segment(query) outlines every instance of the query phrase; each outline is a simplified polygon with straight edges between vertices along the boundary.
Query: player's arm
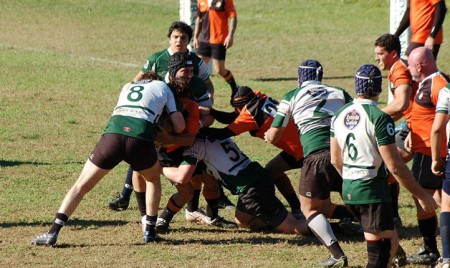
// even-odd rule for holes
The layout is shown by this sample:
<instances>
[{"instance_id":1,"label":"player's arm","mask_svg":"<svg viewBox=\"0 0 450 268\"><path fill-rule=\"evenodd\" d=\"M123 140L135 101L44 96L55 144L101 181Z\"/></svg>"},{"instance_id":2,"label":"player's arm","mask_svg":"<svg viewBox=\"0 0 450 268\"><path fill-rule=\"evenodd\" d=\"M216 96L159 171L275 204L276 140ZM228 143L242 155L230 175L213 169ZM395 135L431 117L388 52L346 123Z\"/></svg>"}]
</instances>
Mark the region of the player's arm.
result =
<instances>
[{"instance_id":1,"label":"player's arm","mask_svg":"<svg viewBox=\"0 0 450 268\"><path fill-rule=\"evenodd\" d=\"M195 171L196 167L196 165L189 164L185 162L184 162L178 167L164 167L163 170L163 175L167 177L171 182L178 184L185 184L189 182L193 175Z\"/></svg>"},{"instance_id":2,"label":"player's arm","mask_svg":"<svg viewBox=\"0 0 450 268\"><path fill-rule=\"evenodd\" d=\"M410 23L410 1L408 0L407 2L407 6L405 10L405 12L394 35L394 36L398 37L409 27Z\"/></svg>"},{"instance_id":3,"label":"player's arm","mask_svg":"<svg viewBox=\"0 0 450 268\"><path fill-rule=\"evenodd\" d=\"M236 136L236 134L227 127L223 128L204 128L199 131L207 136L210 136L215 138L219 140L222 140L231 137Z\"/></svg>"},{"instance_id":4,"label":"player's arm","mask_svg":"<svg viewBox=\"0 0 450 268\"><path fill-rule=\"evenodd\" d=\"M198 48L198 38L201 30L202 18L202 13L199 11L197 15L196 21L195 23L194 34L193 38L194 38L193 42L194 48L196 51Z\"/></svg>"},{"instance_id":5,"label":"player's arm","mask_svg":"<svg viewBox=\"0 0 450 268\"><path fill-rule=\"evenodd\" d=\"M435 38L438 33L442 27L445 17L447 10L445 2L445 0L442 0L435 4L435 14L433 22L433 27L430 33L430 37Z\"/></svg>"},{"instance_id":6,"label":"player's arm","mask_svg":"<svg viewBox=\"0 0 450 268\"><path fill-rule=\"evenodd\" d=\"M264 137L265 141L274 144L276 144L282 136L288 123L290 119L289 112L290 108L290 104L286 100L282 100L279 105L277 111L276 115L269 130L265 133Z\"/></svg>"},{"instance_id":7,"label":"player's arm","mask_svg":"<svg viewBox=\"0 0 450 268\"><path fill-rule=\"evenodd\" d=\"M402 84L397 87L394 92L395 96L395 98L388 105L381 109L384 112L390 116L395 122L403 116L403 111L404 111L409 108L412 89L410 85L408 84Z\"/></svg>"},{"instance_id":8,"label":"player's arm","mask_svg":"<svg viewBox=\"0 0 450 268\"><path fill-rule=\"evenodd\" d=\"M435 114L435 116L431 131L431 146L432 160L431 169L434 174L438 175L442 175L445 164L441 157L440 158L441 152L441 147L444 139L444 135L446 130L446 125L450 118L448 114L439 112Z\"/></svg>"},{"instance_id":9,"label":"player's arm","mask_svg":"<svg viewBox=\"0 0 450 268\"><path fill-rule=\"evenodd\" d=\"M392 174L397 181L405 188L415 196L416 196L423 209L427 212L432 212L438 207L432 196L427 193L414 179L412 173L403 161L397 151L395 143L384 145L379 146L379 151L386 166Z\"/></svg>"},{"instance_id":10,"label":"player's arm","mask_svg":"<svg viewBox=\"0 0 450 268\"><path fill-rule=\"evenodd\" d=\"M230 29L228 34L224 42L224 46L228 49L232 47L234 42L234 36L237 26L237 16L235 17L231 17L229 23L229 27Z\"/></svg>"},{"instance_id":11,"label":"player's arm","mask_svg":"<svg viewBox=\"0 0 450 268\"><path fill-rule=\"evenodd\" d=\"M342 177L343 160L342 162L342 152L340 147L336 138L332 137L330 139L330 148L331 162L332 164Z\"/></svg>"},{"instance_id":12,"label":"player's arm","mask_svg":"<svg viewBox=\"0 0 450 268\"><path fill-rule=\"evenodd\" d=\"M186 126L185 123L185 121L181 112L175 112L169 115L173 126L173 130L175 133L179 133L183 132Z\"/></svg>"},{"instance_id":13,"label":"player's arm","mask_svg":"<svg viewBox=\"0 0 450 268\"><path fill-rule=\"evenodd\" d=\"M230 124L238 117L239 113L234 112L236 111L231 112L227 112L221 111L211 108L209 111L209 114L214 117L214 119L223 124Z\"/></svg>"}]
</instances>

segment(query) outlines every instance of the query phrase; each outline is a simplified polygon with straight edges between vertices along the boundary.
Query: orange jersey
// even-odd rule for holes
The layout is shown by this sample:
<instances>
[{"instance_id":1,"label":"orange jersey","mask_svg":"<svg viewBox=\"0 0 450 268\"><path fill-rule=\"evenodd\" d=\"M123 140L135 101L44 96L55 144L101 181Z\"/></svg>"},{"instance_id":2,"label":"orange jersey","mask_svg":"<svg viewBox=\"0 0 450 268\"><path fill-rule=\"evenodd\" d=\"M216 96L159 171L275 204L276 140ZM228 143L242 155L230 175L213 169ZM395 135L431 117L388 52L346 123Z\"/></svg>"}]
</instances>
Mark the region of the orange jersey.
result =
<instances>
[{"instance_id":1,"label":"orange jersey","mask_svg":"<svg viewBox=\"0 0 450 268\"><path fill-rule=\"evenodd\" d=\"M198 15L202 20L201 28L201 32L199 36L199 42L207 43L212 44L223 44L229 32L228 25L228 18L233 18L237 16L237 14L234 5L233 0L222 0L212 1L211 8L209 5L207 0L200 0L197 2L198 10Z\"/></svg>"},{"instance_id":2,"label":"orange jersey","mask_svg":"<svg viewBox=\"0 0 450 268\"><path fill-rule=\"evenodd\" d=\"M264 133L270 128L277 110L278 102L259 91L255 91L256 98L255 98L244 107L237 118L228 127L234 134L238 135L244 132L250 132L251 135L264 140ZM275 146L292 156L297 160L303 159L303 151L298 134L298 130L294 122L290 120L282 136Z\"/></svg>"},{"instance_id":3,"label":"orange jersey","mask_svg":"<svg viewBox=\"0 0 450 268\"><path fill-rule=\"evenodd\" d=\"M425 79L420 83L413 105L413 111L412 109L410 124L411 130L412 148L413 152L419 152L423 154L431 156L431 150L430 135L435 115L436 106L438 99L439 91L449 83L438 71ZM443 141L441 151L441 157L445 157L447 154L446 143Z\"/></svg>"},{"instance_id":4,"label":"orange jersey","mask_svg":"<svg viewBox=\"0 0 450 268\"><path fill-rule=\"evenodd\" d=\"M419 43L423 44L429 36L431 32L433 25L435 13L435 4L442 0L410 0L410 25L412 33L411 42ZM435 38L435 44L441 44L443 39L443 32L442 27Z\"/></svg>"},{"instance_id":5,"label":"orange jersey","mask_svg":"<svg viewBox=\"0 0 450 268\"><path fill-rule=\"evenodd\" d=\"M412 108L416 93L418 85L418 83L413 82L412 77L410 73L406 64L401 60L397 60L392 66L388 74L389 88L395 99L396 98L395 93L395 89L400 86L406 84L412 87L412 92L411 94L409 108L402 112L408 125L409 124Z\"/></svg>"},{"instance_id":6,"label":"orange jersey","mask_svg":"<svg viewBox=\"0 0 450 268\"><path fill-rule=\"evenodd\" d=\"M183 113L183 117L185 120L186 127L183 133L186 133L197 134L199 130L199 124L200 116L199 112L198 105L195 101L189 100L184 100L183 103L184 109L182 113ZM171 152L183 146L177 145L166 146L167 152Z\"/></svg>"}]
</instances>

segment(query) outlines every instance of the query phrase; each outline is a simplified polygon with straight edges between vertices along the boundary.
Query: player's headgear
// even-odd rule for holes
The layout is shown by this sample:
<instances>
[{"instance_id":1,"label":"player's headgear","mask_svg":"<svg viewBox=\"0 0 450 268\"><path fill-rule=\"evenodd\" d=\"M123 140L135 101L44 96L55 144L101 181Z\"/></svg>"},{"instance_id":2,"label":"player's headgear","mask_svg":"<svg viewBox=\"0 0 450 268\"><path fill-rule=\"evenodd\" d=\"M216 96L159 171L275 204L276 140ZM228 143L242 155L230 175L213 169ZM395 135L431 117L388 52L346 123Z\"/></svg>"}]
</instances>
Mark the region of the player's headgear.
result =
<instances>
[{"instance_id":1,"label":"player's headgear","mask_svg":"<svg viewBox=\"0 0 450 268\"><path fill-rule=\"evenodd\" d=\"M188 58L188 52L177 52L170 56L169 60L168 69L170 78L174 78L177 72L182 68L194 66L192 60Z\"/></svg>"},{"instance_id":2,"label":"player's headgear","mask_svg":"<svg viewBox=\"0 0 450 268\"><path fill-rule=\"evenodd\" d=\"M256 96L252 89L246 86L238 86L238 88L236 92L230 101L230 102L233 107L241 109L243 107L249 102Z\"/></svg>"},{"instance_id":3,"label":"player's headgear","mask_svg":"<svg viewBox=\"0 0 450 268\"><path fill-rule=\"evenodd\" d=\"M323 73L323 68L321 64L317 61L312 59L308 59L302 62L301 62L298 68L298 79L299 87L303 82L308 81L322 81Z\"/></svg>"},{"instance_id":4,"label":"player's headgear","mask_svg":"<svg viewBox=\"0 0 450 268\"><path fill-rule=\"evenodd\" d=\"M365 95L369 97L372 97L380 94L382 90L382 77L379 68L371 64L363 65L357 70L355 76L355 91L356 95Z\"/></svg>"}]
</instances>

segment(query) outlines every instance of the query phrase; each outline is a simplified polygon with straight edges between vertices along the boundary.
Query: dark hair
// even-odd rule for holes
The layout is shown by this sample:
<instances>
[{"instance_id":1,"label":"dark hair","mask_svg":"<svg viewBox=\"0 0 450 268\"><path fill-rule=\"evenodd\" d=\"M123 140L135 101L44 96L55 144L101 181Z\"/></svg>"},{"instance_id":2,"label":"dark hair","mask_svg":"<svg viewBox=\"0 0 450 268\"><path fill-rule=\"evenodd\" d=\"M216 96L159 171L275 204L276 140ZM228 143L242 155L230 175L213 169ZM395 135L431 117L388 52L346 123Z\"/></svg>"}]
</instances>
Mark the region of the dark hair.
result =
<instances>
[{"instance_id":1,"label":"dark hair","mask_svg":"<svg viewBox=\"0 0 450 268\"><path fill-rule=\"evenodd\" d=\"M193 31L191 27L192 26L190 26L184 22L180 21L176 21L172 23L169 29L167 37L170 38L171 35L174 30L181 31L179 32L184 33L188 35L189 41L191 41L193 35Z\"/></svg>"},{"instance_id":2,"label":"dark hair","mask_svg":"<svg viewBox=\"0 0 450 268\"><path fill-rule=\"evenodd\" d=\"M394 36L394 35L387 33L388 34L384 34L377 38L374 45L377 46L385 48L388 52L396 51L398 55L399 58L400 56L401 50L401 46L399 38Z\"/></svg>"},{"instance_id":3,"label":"dark hair","mask_svg":"<svg viewBox=\"0 0 450 268\"><path fill-rule=\"evenodd\" d=\"M168 84L169 87L174 95L175 98L179 100L182 99L191 98L192 96L190 88L190 84L188 80L185 78L175 78L177 79L172 79Z\"/></svg>"},{"instance_id":4,"label":"dark hair","mask_svg":"<svg viewBox=\"0 0 450 268\"><path fill-rule=\"evenodd\" d=\"M153 71L150 70L145 72L140 80L157 80L162 81L161 75L160 77L157 73L156 73Z\"/></svg>"}]
</instances>

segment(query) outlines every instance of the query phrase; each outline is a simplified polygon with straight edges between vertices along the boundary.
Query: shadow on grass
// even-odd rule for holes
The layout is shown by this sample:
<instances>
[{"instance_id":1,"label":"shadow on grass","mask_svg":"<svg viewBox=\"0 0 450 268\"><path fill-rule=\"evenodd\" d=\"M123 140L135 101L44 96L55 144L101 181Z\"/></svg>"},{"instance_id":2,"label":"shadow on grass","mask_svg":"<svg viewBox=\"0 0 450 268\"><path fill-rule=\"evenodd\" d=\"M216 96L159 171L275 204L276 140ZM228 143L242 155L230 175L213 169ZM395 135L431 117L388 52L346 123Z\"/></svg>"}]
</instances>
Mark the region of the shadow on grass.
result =
<instances>
[{"instance_id":1,"label":"shadow on grass","mask_svg":"<svg viewBox=\"0 0 450 268\"><path fill-rule=\"evenodd\" d=\"M84 229L91 226L101 227L108 226L120 226L125 225L129 223L129 221L115 220L88 220L70 219L66 226L75 230L80 229ZM46 226L50 227L52 222L0 222L0 228L10 228L28 226Z\"/></svg>"},{"instance_id":2,"label":"shadow on grass","mask_svg":"<svg viewBox=\"0 0 450 268\"><path fill-rule=\"evenodd\" d=\"M35 166L44 165L51 165L51 163L40 162L32 161L21 161L7 160L1 159L0 162L0 167L11 167L25 165L37 165Z\"/></svg>"},{"instance_id":3,"label":"shadow on grass","mask_svg":"<svg viewBox=\"0 0 450 268\"><path fill-rule=\"evenodd\" d=\"M60 164L58 165L77 164L83 164L86 162L80 161L65 162L57 163L52 163L33 161L22 161L8 160L0 159L0 167L13 167L25 165L31 165L38 166L51 165Z\"/></svg>"}]
</instances>

